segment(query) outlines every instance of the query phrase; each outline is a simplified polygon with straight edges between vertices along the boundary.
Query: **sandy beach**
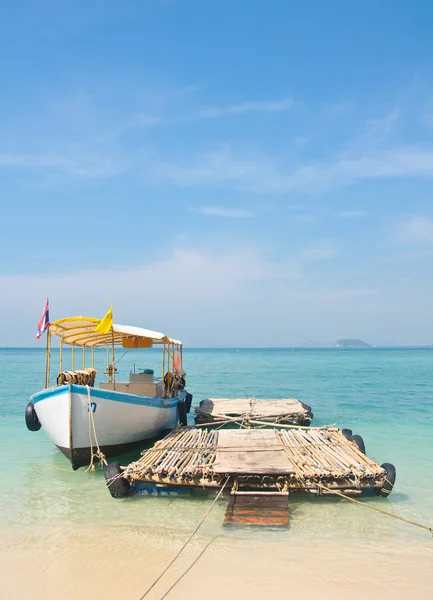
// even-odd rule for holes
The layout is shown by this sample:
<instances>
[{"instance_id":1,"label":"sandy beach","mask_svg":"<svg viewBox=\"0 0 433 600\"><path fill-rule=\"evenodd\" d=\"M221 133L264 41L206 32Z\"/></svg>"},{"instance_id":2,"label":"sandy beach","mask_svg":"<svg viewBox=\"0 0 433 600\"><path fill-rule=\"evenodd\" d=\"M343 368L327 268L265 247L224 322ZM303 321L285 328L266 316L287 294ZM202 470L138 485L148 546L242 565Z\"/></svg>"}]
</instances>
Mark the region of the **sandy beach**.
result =
<instances>
[{"instance_id":1,"label":"sandy beach","mask_svg":"<svg viewBox=\"0 0 433 600\"><path fill-rule=\"evenodd\" d=\"M402 544L386 547L378 544L361 546L353 543L337 541L303 542L294 539L291 547L289 531L285 543L272 541L257 543L252 539L214 538L198 534L180 557L146 597L150 600L160 599L191 565L194 565L166 596L174 600L186 598L199 599L277 598L294 593L310 598L384 598L409 597L420 600L431 598L431 586L433 579L433 543L427 532L425 547L407 548ZM60 528L43 532L36 530L2 534L0 541L2 572L1 598L5 600L70 600L74 599L139 600L181 547L187 537L171 533L169 538L138 528L117 528L70 530ZM212 543L199 559L200 551L213 539Z\"/></svg>"}]
</instances>

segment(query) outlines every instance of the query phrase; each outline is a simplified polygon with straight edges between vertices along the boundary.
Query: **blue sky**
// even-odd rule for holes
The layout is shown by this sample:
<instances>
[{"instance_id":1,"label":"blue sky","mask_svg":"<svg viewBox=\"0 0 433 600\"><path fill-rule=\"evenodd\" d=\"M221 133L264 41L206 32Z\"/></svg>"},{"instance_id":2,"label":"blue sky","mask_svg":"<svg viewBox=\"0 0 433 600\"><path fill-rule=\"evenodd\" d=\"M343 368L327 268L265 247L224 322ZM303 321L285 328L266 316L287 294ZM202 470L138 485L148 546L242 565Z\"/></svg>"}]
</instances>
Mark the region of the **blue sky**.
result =
<instances>
[{"instance_id":1,"label":"blue sky","mask_svg":"<svg viewBox=\"0 0 433 600\"><path fill-rule=\"evenodd\" d=\"M372 342L433 343L433 185L433 6L429 1L240 2L232 0L41 1L4 4L0 21L0 172L2 207L2 234L0 238L1 330L0 345L35 346L34 329L48 294L52 319L75 314L102 316L112 299L116 321L159 329L196 346L251 346L290 345L307 341L332 342L341 337L360 337Z\"/></svg>"}]
</instances>

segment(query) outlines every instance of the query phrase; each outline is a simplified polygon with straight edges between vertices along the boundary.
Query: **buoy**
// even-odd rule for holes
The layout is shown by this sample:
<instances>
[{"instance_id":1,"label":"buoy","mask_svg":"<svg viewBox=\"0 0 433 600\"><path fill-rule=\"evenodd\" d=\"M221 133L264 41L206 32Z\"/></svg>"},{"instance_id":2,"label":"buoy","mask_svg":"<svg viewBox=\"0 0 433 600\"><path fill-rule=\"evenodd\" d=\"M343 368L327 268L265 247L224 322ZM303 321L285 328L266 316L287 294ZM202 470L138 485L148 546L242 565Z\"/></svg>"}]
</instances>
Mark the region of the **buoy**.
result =
<instances>
[{"instance_id":1,"label":"buoy","mask_svg":"<svg viewBox=\"0 0 433 600\"><path fill-rule=\"evenodd\" d=\"M390 494L393 489L395 483L396 477L396 470L394 465L390 463L384 463L380 466L385 470L385 476L384 481L381 488L377 490L376 494L379 496L386 497Z\"/></svg>"},{"instance_id":2,"label":"buoy","mask_svg":"<svg viewBox=\"0 0 433 600\"><path fill-rule=\"evenodd\" d=\"M173 365L174 369L176 372L180 372L182 368L181 359L179 354L180 353L176 351L173 356Z\"/></svg>"},{"instance_id":3,"label":"buoy","mask_svg":"<svg viewBox=\"0 0 433 600\"><path fill-rule=\"evenodd\" d=\"M41 424L35 411L33 403L29 402L26 407L25 412L25 420L27 428L31 431L37 431L41 428Z\"/></svg>"},{"instance_id":4,"label":"buoy","mask_svg":"<svg viewBox=\"0 0 433 600\"><path fill-rule=\"evenodd\" d=\"M122 471L118 462L114 462L104 466L104 474L108 489L109 489L110 493L113 498L123 498L128 497L131 493L131 487L129 483L125 478L121 477Z\"/></svg>"}]
</instances>

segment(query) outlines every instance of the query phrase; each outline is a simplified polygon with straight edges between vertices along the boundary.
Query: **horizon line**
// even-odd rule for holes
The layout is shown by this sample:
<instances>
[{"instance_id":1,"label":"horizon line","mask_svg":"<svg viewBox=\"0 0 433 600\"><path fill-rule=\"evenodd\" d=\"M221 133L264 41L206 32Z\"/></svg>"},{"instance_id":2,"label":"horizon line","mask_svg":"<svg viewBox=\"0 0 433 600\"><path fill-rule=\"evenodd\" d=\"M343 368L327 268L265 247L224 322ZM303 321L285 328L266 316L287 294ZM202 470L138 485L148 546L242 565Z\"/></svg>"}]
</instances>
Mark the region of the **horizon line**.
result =
<instances>
[{"instance_id":1,"label":"horizon line","mask_svg":"<svg viewBox=\"0 0 433 600\"><path fill-rule=\"evenodd\" d=\"M310 349L308 350L321 349L350 350L364 350L382 348L432 348L433 344L370 344L367 346L351 346L345 347L332 344L316 344L312 345L302 344L293 344L295 345L273 346L245 346L241 345L223 346L183 346L183 350L237 350L241 349L248 350L296 349ZM47 351L45 346L38 347L36 346L0 346L0 350L34 350ZM99 347L94 350L105 351L105 347ZM51 350L59 350L59 347L51 347ZM155 346L149 349L157 350L159 346ZM68 346L62 349L66 350L72 349ZM88 347L89 351L92 348Z\"/></svg>"}]
</instances>

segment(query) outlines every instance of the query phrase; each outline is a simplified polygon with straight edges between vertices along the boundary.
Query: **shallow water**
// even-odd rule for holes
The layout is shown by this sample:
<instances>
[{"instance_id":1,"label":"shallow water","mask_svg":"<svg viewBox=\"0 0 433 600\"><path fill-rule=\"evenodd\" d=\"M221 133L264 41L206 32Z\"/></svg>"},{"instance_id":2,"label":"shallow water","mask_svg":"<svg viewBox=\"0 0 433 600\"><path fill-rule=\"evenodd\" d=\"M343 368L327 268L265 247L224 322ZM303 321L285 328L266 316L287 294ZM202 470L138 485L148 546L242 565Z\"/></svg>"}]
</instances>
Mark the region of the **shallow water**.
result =
<instances>
[{"instance_id":1,"label":"shallow water","mask_svg":"<svg viewBox=\"0 0 433 600\"><path fill-rule=\"evenodd\" d=\"M206 396L295 397L313 407L315 425L332 424L350 428L364 438L368 455L378 463L392 462L397 468L397 482L389 499L376 498L364 501L369 504L430 525L433 521L433 349L401 349L325 350L301 349L238 350L185 350L184 357L188 388L194 395L193 406ZM72 471L66 458L52 445L43 432L28 432L24 422L24 410L30 395L44 386L44 351L38 350L2 349L0 353L0 512L3 531L23 535L27 532L59 527L66 531L101 530L109 526L132 532L138 527L159 544L171 544L178 534L190 532L210 505L211 499L191 497L157 497L139 496L118 501L112 499L105 486L102 472ZM262 542L273 541L283 544L306 543L310 541L363 543L377 548L396 547L408 552L432 549L432 539L428 533L361 507L334 499L307 498L293 495L290 499L290 530L282 531L222 528L226 502L219 501L201 529L202 534ZM154 350L140 353L130 352L120 364L119 378L125 377L132 366L153 368L159 373L161 356ZM96 366L103 370L105 354L96 352ZM122 464L137 457L139 452L122 457ZM53 352L53 371L58 371L58 356Z\"/></svg>"}]
</instances>

